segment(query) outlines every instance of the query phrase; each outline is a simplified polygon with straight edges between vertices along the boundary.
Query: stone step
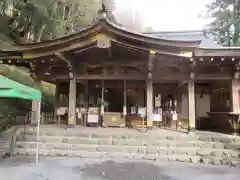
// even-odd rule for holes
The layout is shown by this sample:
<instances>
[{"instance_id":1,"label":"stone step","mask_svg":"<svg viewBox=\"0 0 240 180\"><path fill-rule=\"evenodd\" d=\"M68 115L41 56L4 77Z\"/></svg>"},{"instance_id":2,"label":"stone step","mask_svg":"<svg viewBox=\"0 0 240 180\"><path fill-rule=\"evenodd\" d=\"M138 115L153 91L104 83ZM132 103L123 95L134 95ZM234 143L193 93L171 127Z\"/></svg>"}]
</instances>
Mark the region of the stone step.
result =
<instances>
[{"instance_id":1,"label":"stone step","mask_svg":"<svg viewBox=\"0 0 240 180\"><path fill-rule=\"evenodd\" d=\"M9 144L7 143L5 144L0 144L0 149L5 149L9 148Z\"/></svg>"},{"instance_id":2,"label":"stone step","mask_svg":"<svg viewBox=\"0 0 240 180\"><path fill-rule=\"evenodd\" d=\"M41 136L52 136L77 137L81 137L102 138L107 138L124 139L128 139L132 138L137 139L145 139L150 140L148 139L161 140L177 140L194 141L215 142L219 142L227 144L232 143L240 143L240 137L236 137L228 135L216 136L218 135L211 135L211 136L207 134L205 135L194 135L182 134L160 133L159 134L150 132L144 133L140 133L136 131L132 132L126 132L119 134L113 131L114 132L107 132L105 133L101 132L95 133L91 131L92 132L81 132L81 128L80 130L74 129L50 129L46 128L48 129L43 129L40 133ZM30 128L25 132L26 134L27 135L36 135L36 131L32 128ZM97 132L97 127L96 130Z\"/></svg>"},{"instance_id":3,"label":"stone step","mask_svg":"<svg viewBox=\"0 0 240 180\"><path fill-rule=\"evenodd\" d=\"M194 140L199 140L195 137L184 136L178 137L177 136L175 137L170 135L170 136L165 135L155 136L149 136L148 134L136 133L138 134L134 133L116 134L110 134L112 133L102 134L98 133L98 134L83 132L85 133L79 132L69 131L52 131L54 132L41 131L40 134L40 136L55 136L74 137L79 137L98 138L107 138L124 139L128 139L132 138L137 139L156 139L160 140L167 139L171 140L175 139ZM34 131L27 131L25 135L36 136L36 132Z\"/></svg>"},{"instance_id":4,"label":"stone step","mask_svg":"<svg viewBox=\"0 0 240 180\"><path fill-rule=\"evenodd\" d=\"M11 144L11 138L1 138L0 143L0 158L6 154L7 153L9 153L9 151Z\"/></svg>"},{"instance_id":5,"label":"stone step","mask_svg":"<svg viewBox=\"0 0 240 180\"><path fill-rule=\"evenodd\" d=\"M240 159L240 142L238 137L228 136L227 135L219 136L212 134L192 135L162 130L162 131L153 130L145 133L126 129L114 129L92 128L75 128L71 129L57 128L40 128L40 135L39 150L41 156L57 156L90 157L102 158L109 157L115 158L120 157L134 158L136 159L159 160L164 159L168 161L176 161L215 164L238 163ZM17 134L16 142L13 153L23 155L34 155L36 152L36 129L31 127L26 129L23 135L23 129L20 129Z\"/></svg>"},{"instance_id":6,"label":"stone step","mask_svg":"<svg viewBox=\"0 0 240 180\"><path fill-rule=\"evenodd\" d=\"M59 143L39 143L39 149L48 150L50 151L55 150L58 152L58 150L65 150L66 152L77 151L99 152L120 152L125 153L154 154L175 155L186 155L197 156L195 155L202 156L208 156L225 157L229 157L240 158L240 152L238 151L223 149L202 148L186 147L188 148L182 147L170 147L148 146L138 146L116 145L93 145L79 144ZM35 149L36 147L36 142L17 142L16 144L16 148L21 149Z\"/></svg>"},{"instance_id":7,"label":"stone step","mask_svg":"<svg viewBox=\"0 0 240 180\"><path fill-rule=\"evenodd\" d=\"M53 136L40 136L40 142L53 143L60 143L81 144L86 144L107 145L119 145L140 146L146 146L150 145L150 146L171 147L188 147L205 148L226 149L232 149L236 150L240 147L240 143L232 143L226 144L219 142L209 142L199 141L195 140L195 141L173 140L157 140L135 139L131 138L127 139L104 138L100 138L78 137L73 137ZM25 135L24 139L20 138L17 138L17 141L25 141L36 142L36 136Z\"/></svg>"},{"instance_id":8,"label":"stone step","mask_svg":"<svg viewBox=\"0 0 240 180\"><path fill-rule=\"evenodd\" d=\"M39 152L39 156L50 156L54 157L59 156L77 157L86 158L102 158L107 159L105 158L124 159L122 158L137 160L144 160L159 161L163 162L164 161L176 161L180 162L197 163L207 164L226 165L239 165L240 163L239 159L233 158L224 158L208 156L208 157L193 156L179 155L175 155L153 154L140 154L128 153L104 152L100 152L78 151L73 151L57 150L59 151L53 150L46 150L40 149ZM13 155L19 155L32 156L36 155L36 150L34 149L28 149L16 148L14 152L13 151Z\"/></svg>"}]
</instances>

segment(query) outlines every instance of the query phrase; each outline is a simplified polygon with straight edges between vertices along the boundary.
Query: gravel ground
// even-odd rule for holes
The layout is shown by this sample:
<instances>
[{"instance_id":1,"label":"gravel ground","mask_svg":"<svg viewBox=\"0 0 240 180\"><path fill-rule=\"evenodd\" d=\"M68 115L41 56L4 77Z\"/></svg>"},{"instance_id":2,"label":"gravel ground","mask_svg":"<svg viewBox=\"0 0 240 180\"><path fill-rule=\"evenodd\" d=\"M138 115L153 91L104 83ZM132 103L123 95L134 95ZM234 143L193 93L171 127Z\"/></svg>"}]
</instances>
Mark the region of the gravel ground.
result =
<instances>
[{"instance_id":1,"label":"gravel ground","mask_svg":"<svg viewBox=\"0 0 240 180\"><path fill-rule=\"evenodd\" d=\"M70 158L42 158L37 166L34 163L34 158L26 157L16 157L0 161L0 179L3 180L7 179L10 180L139 180L143 179L150 180L240 180L240 167L234 167L206 165L198 165L182 163L164 163L151 161L111 160L90 159Z\"/></svg>"}]
</instances>

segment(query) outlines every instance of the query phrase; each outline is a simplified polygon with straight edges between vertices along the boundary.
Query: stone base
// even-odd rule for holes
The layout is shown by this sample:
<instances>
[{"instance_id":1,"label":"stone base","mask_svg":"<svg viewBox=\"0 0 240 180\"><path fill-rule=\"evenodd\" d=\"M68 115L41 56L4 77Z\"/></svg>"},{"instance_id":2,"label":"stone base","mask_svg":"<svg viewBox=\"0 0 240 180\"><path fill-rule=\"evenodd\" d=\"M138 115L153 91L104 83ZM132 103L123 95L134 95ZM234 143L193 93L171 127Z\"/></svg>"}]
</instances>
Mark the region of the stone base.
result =
<instances>
[{"instance_id":1,"label":"stone base","mask_svg":"<svg viewBox=\"0 0 240 180\"><path fill-rule=\"evenodd\" d=\"M233 135L236 136L240 136L240 132L234 132Z\"/></svg>"},{"instance_id":2,"label":"stone base","mask_svg":"<svg viewBox=\"0 0 240 180\"><path fill-rule=\"evenodd\" d=\"M137 129L139 132L143 133L147 132L147 128L141 128Z\"/></svg>"},{"instance_id":3,"label":"stone base","mask_svg":"<svg viewBox=\"0 0 240 180\"><path fill-rule=\"evenodd\" d=\"M68 124L68 128L74 128L76 126L73 124Z\"/></svg>"},{"instance_id":4,"label":"stone base","mask_svg":"<svg viewBox=\"0 0 240 180\"><path fill-rule=\"evenodd\" d=\"M240 124L234 124L233 127L233 135L236 136L240 136Z\"/></svg>"},{"instance_id":5,"label":"stone base","mask_svg":"<svg viewBox=\"0 0 240 180\"><path fill-rule=\"evenodd\" d=\"M192 127L188 127L188 133L191 134L195 134L196 130L196 129Z\"/></svg>"},{"instance_id":6,"label":"stone base","mask_svg":"<svg viewBox=\"0 0 240 180\"><path fill-rule=\"evenodd\" d=\"M188 127L188 131L191 132L195 132L196 131L195 127Z\"/></svg>"},{"instance_id":7,"label":"stone base","mask_svg":"<svg viewBox=\"0 0 240 180\"><path fill-rule=\"evenodd\" d=\"M38 125L37 122L32 122L30 125L30 127L36 127Z\"/></svg>"},{"instance_id":8,"label":"stone base","mask_svg":"<svg viewBox=\"0 0 240 180\"><path fill-rule=\"evenodd\" d=\"M147 126L147 130L152 130L154 128L151 126Z\"/></svg>"}]
</instances>

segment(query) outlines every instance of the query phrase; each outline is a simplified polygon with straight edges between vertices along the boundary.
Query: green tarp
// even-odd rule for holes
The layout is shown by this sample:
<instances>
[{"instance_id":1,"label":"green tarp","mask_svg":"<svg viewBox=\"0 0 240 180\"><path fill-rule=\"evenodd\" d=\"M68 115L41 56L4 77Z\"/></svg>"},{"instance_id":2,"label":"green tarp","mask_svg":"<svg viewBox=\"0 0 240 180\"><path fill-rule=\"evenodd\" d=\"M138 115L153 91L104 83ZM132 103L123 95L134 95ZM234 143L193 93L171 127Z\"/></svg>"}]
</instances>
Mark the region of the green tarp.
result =
<instances>
[{"instance_id":1,"label":"green tarp","mask_svg":"<svg viewBox=\"0 0 240 180\"><path fill-rule=\"evenodd\" d=\"M1 75L0 76L0 97L13 98L17 98L29 100L41 100L41 91L35 89L19 83L9 79Z\"/></svg>"}]
</instances>

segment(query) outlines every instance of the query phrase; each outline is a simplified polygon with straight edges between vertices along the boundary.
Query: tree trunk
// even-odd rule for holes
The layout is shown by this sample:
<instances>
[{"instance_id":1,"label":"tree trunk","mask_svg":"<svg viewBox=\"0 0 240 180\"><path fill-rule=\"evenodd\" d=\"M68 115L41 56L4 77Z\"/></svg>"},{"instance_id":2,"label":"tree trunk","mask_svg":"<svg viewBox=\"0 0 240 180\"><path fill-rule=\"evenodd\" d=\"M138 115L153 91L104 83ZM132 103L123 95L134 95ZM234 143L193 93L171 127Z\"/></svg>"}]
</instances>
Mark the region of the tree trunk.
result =
<instances>
[{"instance_id":1,"label":"tree trunk","mask_svg":"<svg viewBox=\"0 0 240 180\"><path fill-rule=\"evenodd\" d=\"M46 27L46 24L42 25L42 26L38 33L36 38L36 42L41 42L41 39L44 31Z\"/></svg>"}]
</instances>

